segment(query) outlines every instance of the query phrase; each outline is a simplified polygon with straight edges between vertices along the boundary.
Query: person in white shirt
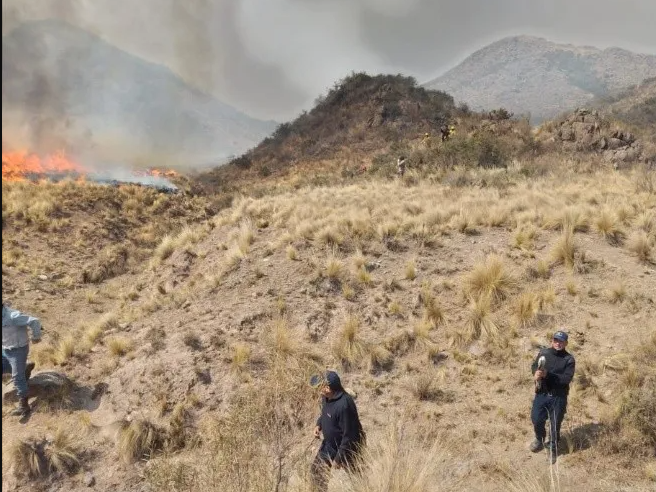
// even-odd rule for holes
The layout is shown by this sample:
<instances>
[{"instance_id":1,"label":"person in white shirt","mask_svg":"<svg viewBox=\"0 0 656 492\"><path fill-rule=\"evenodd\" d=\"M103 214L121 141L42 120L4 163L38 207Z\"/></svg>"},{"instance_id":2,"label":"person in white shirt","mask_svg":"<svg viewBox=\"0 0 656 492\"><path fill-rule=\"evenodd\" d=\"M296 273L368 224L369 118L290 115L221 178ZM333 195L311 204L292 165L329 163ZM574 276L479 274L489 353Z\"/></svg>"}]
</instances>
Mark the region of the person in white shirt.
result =
<instances>
[{"instance_id":1,"label":"person in white shirt","mask_svg":"<svg viewBox=\"0 0 656 492\"><path fill-rule=\"evenodd\" d=\"M28 326L31 330L33 343L38 343L41 339L41 333L42 327L39 319L23 313L10 307L3 300L2 313L2 357L3 375L10 372L12 382L16 389L19 400L19 405L11 414L17 416L27 416L30 412L28 401L28 380L34 367L33 363L28 364L29 343Z\"/></svg>"}]
</instances>

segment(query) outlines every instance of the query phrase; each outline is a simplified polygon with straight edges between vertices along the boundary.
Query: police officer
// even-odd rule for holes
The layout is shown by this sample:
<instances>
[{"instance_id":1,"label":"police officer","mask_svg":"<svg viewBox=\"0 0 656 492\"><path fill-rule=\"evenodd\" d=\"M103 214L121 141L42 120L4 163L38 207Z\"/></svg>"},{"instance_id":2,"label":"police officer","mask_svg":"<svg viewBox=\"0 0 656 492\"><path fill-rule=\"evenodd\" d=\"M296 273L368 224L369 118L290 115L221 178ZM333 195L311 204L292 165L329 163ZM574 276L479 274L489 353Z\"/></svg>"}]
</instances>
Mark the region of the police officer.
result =
<instances>
[{"instance_id":1,"label":"police officer","mask_svg":"<svg viewBox=\"0 0 656 492\"><path fill-rule=\"evenodd\" d=\"M550 429L551 439L549 446L551 461L555 462L557 455L557 448L560 437L561 425L567 409L567 402L569 387L575 373L575 359L566 349L568 342L568 334L562 329L553 334L551 347L540 351L532 365L532 371L536 385L536 392L532 407L531 418L534 427L535 439L529 448L533 452L538 452L545 448L544 441L546 437L545 425L547 418L550 422Z\"/></svg>"},{"instance_id":2,"label":"police officer","mask_svg":"<svg viewBox=\"0 0 656 492\"><path fill-rule=\"evenodd\" d=\"M348 471L353 471L359 450L364 443L364 432L360 422L356 405L354 399L343 388L338 374L333 371L328 371L322 375L313 376L310 381L311 385L319 389L322 396L322 408L314 432L315 437L319 439L323 433L323 441L311 467L311 476L314 490L323 492L328 490L329 471L331 467L344 468Z\"/></svg>"}]
</instances>

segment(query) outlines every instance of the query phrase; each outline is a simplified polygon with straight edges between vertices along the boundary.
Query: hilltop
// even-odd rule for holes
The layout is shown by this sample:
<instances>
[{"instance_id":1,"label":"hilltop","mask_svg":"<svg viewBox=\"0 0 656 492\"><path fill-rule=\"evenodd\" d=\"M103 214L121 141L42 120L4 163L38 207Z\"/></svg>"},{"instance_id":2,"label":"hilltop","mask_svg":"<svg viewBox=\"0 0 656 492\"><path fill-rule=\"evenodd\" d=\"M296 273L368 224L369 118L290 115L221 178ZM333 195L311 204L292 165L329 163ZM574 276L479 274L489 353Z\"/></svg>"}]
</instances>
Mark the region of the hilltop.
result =
<instances>
[{"instance_id":1,"label":"hilltop","mask_svg":"<svg viewBox=\"0 0 656 492\"><path fill-rule=\"evenodd\" d=\"M656 76L656 55L638 54L618 48L599 49L591 47L557 44L541 38L526 36L516 36L502 39L475 52L460 64L443 75L424 84L425 88L443 90L452 95L457 102L463 102L476 110L491 110L502 106L518 114L530 114L532 122L539 122L556 116L560 113L579 106L586 106L594 98L635 85L647 78Z\"/></svg>"},{"instance_id":2,"label":"hilltop","mask_svg":"<svg viewBox=\"0 0 656 492\"><path fill-rule=\"evenodd\" d=\"M93 34L63 22L49 20L24 23L3 36L3 78L2 82L3 124L3 144L22 145L32 151L51 152L64 148L78 154L89 151L108 160L139 156L151 163L167 161L198 165L241 153L255 144L274 128L274 124L250 118L232 107L188 85L166 67L147 62L113 46Z\"/></svg>"},{"instance_id":3,"label":"hilltop","mask_svg":"<svg viewBox=\"0 0 656 492\"><path fill-rule=\"evenodd\" d=\"M452 97L441 91L429 91L418 86L415 79L399 75L371 75L364 73L355 73L339 81L327 93L318 98L313 109L302 114L293 121L279 125L272 135L266 138L255 147L222 167L201 175L198 180L202 184L213 189L225 189L241 182L282 175L293 171L302 172L344 166L357 169L369 166L378 153L396 147L400 150L412 141L420 141L426 132L436 137L441 126L449 122L456 111Z\"/></svg>"}]
</instances>

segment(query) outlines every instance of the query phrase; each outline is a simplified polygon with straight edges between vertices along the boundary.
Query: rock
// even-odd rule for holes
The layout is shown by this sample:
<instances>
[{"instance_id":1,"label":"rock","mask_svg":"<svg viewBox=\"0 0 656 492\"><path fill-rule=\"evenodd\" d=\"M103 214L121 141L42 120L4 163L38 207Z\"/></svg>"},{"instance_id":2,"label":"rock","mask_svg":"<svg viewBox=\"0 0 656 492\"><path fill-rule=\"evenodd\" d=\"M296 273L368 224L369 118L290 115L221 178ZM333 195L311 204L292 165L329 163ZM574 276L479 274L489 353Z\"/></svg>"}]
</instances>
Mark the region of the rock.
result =
<instances>
[{"instance_id":1,"label":"rock","mask_svg":"<svg viewBox=\"0 0 656 492\"><path fill-rule=\"evenodd\" d=\"M28 383L28 397L34 397L41 398L59 394L66 395L70 393L74 388L74 383L63 374L52 371L48 371L33 374ZM14 403L18 401L16 390L12 384L8 384L3 387L3 404L8 403Z\"/></svg>"},{"instance_id":2,"label":"rock","mask_svg":"<svg viewBox=\"0 0 656 492\"><path fill-rule=\"evenodd\" d=\"M123 322L125 323L119 323L119 325L118 325L121 330L125 330L131 325L128 323Z\"/></svg>"},{"instance_id":3,"label":"rock","mask_svg":"<svg viewBox=\"0 0 656 492\"><path fill-rule=\"evenodd\" d=\"M47 281L48 280L48 276L44 274L40 274L42 275L38 275L38 279L43 281Z\"/></svg>"},{"instance_id":4,"label":"rock","mask_svg":"<svg viewBox=\"0 0 656 492\"><path fill-rule=\"evenodd\" d=\"M89 472L86 472L84 476L83 483L88 487L92 487L95 485L96 481L94 475Z\"/></svg>"},{"instance_id":5,"label":"rock","mask_svg":"<svg viewBox=\"0 0 656 492\"><path fill-rule=\"evenodd\" d=\"M609 138L608 141L607 148L611 150L615 150L625 145L624 144L621 139L615 138Z\"/></svg>"}]
</instances>

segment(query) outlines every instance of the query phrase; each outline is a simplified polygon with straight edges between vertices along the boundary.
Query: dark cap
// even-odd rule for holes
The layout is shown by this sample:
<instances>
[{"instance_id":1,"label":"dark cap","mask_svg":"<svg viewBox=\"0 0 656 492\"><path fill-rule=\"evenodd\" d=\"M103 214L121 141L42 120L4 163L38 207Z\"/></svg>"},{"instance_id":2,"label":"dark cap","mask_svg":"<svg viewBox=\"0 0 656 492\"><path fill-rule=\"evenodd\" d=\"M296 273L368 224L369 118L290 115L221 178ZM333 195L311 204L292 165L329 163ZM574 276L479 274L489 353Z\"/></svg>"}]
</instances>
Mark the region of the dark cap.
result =
<instances>
[{"instance_id":1,"label":"dark cap","mask_svg":"<svg viewBox=\"0 0 656 492\"><path fill-rule=\"evenodd\" d=\"M553 339L565 342L569 341L568 340L568 335L566 332L562 331L558 331L554 333L553 338Z\"/></svg>"},{"instance_id":2,"label":"dark cap","mask_svg":"<svg viewBox=\"0 0 656 492\"><path fill-rule=\"evenodd\" d=\"M310 378L310 382L311 386L315 387L319 386L323 384L327 384L330 389L334 391L338 391L342 389L341 381L339 376L336 372L332 371L326 371L326 373L321 375L314 375Z\"/></svg>"}]
</instances>

